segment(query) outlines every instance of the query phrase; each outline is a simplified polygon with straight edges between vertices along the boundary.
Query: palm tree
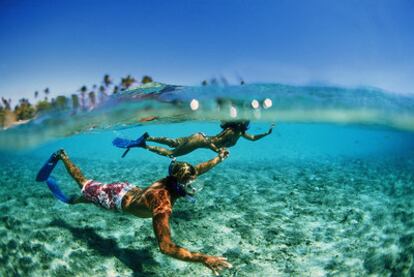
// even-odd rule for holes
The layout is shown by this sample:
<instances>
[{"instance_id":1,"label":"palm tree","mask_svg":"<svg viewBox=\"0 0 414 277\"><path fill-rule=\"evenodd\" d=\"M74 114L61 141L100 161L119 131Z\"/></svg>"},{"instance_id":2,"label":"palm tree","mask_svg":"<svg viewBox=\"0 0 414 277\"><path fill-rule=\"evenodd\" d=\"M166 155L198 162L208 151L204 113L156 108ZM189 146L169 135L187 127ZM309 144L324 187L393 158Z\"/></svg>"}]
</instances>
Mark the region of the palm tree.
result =
<instances>
[{"instance_id":1,"label":"palm tree","mask_svg":"<svg viewBox=\"0 0 414 277\"><path fill-rule=\"evenodd\" d=\"M95 93L94 91L90 91L88 94L89 100L89 109L91 109L95 108L96 104L96 98Z\"/></svg>"},{"instance_id":2,"label":"palm tree","mask_svg":"<svg viewBox=\"0 0 414 277\"><path fill-rule=\"evenodd\" d=\"M48 96L50 92L49 88L45 88L44 91L45 96L45 100L49 99L48 98Z\"/></svg>"},{"instance_id":3,"label":"palm tree","mask_svg":"<svg viewBox=\"0 0 414 277\"><path fill-rule=\"evenodd\" d=\"M119 91L119 86L114 86L113 90L113 94L117 94Z\"/></svg>"},{"instance_id":4,"label":"palm tree","mask_svg":"<svg viewBox=\"0 0 414 277\"><path fill-rule=\"evenodd\" d=\"M143 76L143 77L141 81L142 84L150 83L154 81L153 80L150 76L147 75Z\"/></svg>"},{"instance_id":5,"label":"palm tree","mask_svg":"<svg viewBox=\"0 0 414 277\"><path fill-rule=\"evenodd\" d=\"M103 79L103 83L106 88L108 88L112 83L112 81L109 75L110 74L105 74Z\"/></svg>"},{"instance_id":6,"label":"palm tree","mask_svg":"<svg viewBox=\"0 0 414 277\"><path fill-rule=\"evenodd\" d=\"M1 98L3 99L1 99L3 103L5 110L11 110L11 101L10 99L8 100L3 97Z\"/></svg>"},{"instance_id":7,"label":"palm tree","mask_svg":"<svg viewBox=\"0 0 414 277\"><path fill-rule=\"evenodd\" d=\"M84 84L79 90L81 94L81 108L82 110L86 109L86 99L85 97L88 90L86 86Z\"/></svg>"},{"instance_id":8,"label":"palm tree","mask_svg":"<svg viewBox=\"0 0 414 277\"><path fill-rule=\"evenodd\" d=\"M135 78L134 78L130 75L129 75L126 77L121 79L121 90L125 90L132 86L132 84L136 82Z\"/></svg>"},{"instance_id":9,"label":"palm tree","mask_svg":"<svg viewBox=\"0 0 414 277\"><path fill-rule=\"evenodd\" d=\"M39 94L39 92L37 91L35 91L34 94L35 99L37 99L37 98Z\"/></svg>"},{"instance_id":10,"label":"palm tree","mask_svg":"<svg viewBox=\"0 0 414 277\"><path fill-rule=\"evenodd\" d=\"M19 101L19 103L15 108L14 112L18 120L25 120L33 118L35 114L35 111L32 105L30 104L29 100L25 98L21 98Z\"/></svg>"},{"instance_id":11,"label":"palm tree","mask_svg":"<svg viewBox=\"0 0 414 277\"><path fill-rule=\"evenodd\" d=\"M106 97L108 96L106 92L106 89L104 85L101 85L99 88L99 101L101 104L104 100L105 102Z\"/></svg>"}]
</instances>

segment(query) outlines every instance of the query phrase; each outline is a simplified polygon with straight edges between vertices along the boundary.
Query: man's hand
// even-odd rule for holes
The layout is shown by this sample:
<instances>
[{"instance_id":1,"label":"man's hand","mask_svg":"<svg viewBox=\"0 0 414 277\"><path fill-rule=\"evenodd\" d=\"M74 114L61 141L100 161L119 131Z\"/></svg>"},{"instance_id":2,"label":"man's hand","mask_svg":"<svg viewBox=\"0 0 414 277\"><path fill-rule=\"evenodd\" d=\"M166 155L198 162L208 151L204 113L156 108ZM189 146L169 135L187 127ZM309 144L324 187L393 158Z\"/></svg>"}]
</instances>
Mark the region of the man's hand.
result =
<instances>
[{"instance_id":1,"label":"man's hand","mask_svg":"<svg viewBox=\"0 0 414 277\"><path fill-rule=\"evenodd\" d=\"M229 151L225 148L220 148L219 155L220 159L222 160L226 159L229 155Z\"/></svg>"},{"instance_id":2,"label":"man's hand","mask_svg":"<svg viewBox=\"0 0 414 277\"><path fill-rule=\"evenodd\" d=\"M203 262L203 264L213 271L213 273L217 276L219 276L219 271L220 271L226 268L232 268L232 266L228 261L227 263L227 259L223 257L207 256Z\"/></svg>"}]
</instances>

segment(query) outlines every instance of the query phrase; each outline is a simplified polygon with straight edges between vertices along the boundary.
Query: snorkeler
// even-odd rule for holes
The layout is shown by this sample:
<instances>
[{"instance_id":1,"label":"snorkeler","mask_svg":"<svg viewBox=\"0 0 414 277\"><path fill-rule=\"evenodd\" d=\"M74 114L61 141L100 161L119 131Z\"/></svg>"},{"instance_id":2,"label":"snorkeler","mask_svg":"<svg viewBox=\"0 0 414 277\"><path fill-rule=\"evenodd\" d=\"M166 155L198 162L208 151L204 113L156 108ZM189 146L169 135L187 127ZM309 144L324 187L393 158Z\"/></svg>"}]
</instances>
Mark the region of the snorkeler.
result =
<instances>
[{"instance_id":1,"label":"snorkeler","mask_svg":"<svg viewBox=\"0 0 414 277\"><path fill-rule=\"evenodd\" d=\"M113 144L118 147L127 149L122 157L124 157L131 147L141 147L160 155L171 157L176 157L185 155L199 148L207 148L219 153L221 148L225 147L228 148L234 146L240 137L253 141L258 140L272 133L273 124L267 132L262 134L254 135L249 134L246 132L249 126L250 121L228 121L221 124L222 131L218 134L214 136L208 136L203 133L196 133L190 136L173 139L164 137L153 137L146 133L137 140L129 142L132 144L128 144L128 140L117 138L113 141ZM168 149L163 147L147 145L148 141L167 145L172 149Z\"/></svg>"},{"instance_id":2,"label":"snorkeler","mask_svg":"<svg viewBox=\"0 0 414 277\"><path fill-rule=\"evenodd\" d=\"M117 209L142 218L147 218L152 217L153 221L153 228L161 252L172 257L185 261L202 263L213 271L216 276L220 270L233 267L224 257L209 256L205 254L195 252L191 252L185 248L178 246L172 241L170 230L169 221L174 203L179 197L192 196L197 192L190 184L200 175L206 172L228 157L229 152L223 148L219 152L218 156L206 162L201 163L195 166L185 162L172 161L169 168L169 172L168 176L157 181L146 188L142 189L124 182L119 182L108 184L103 184L94 180L89 180L84 176L80 170L69 158L64 150L60 150L54 154L45 166L39 173L39 181L43 181L48 176L58 160L62 160L68 172L81 188L82 196L69 198L67 203L71 204L84 203L93 203L107 209ZM55 190L51 189L56 197Z\"/></svg>"}]
</instances>

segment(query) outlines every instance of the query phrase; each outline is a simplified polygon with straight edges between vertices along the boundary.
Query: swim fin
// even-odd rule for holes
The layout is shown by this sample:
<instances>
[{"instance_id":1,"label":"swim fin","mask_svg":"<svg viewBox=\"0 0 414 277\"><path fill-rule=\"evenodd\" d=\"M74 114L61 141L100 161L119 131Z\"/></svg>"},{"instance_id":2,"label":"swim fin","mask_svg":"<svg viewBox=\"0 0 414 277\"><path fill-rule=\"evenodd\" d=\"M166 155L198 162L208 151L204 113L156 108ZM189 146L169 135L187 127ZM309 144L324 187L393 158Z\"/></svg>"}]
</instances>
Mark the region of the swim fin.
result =
<instances>
[{"instance_id":1,"label":"swim fin","mask_svg":"<svg viewBox=\"0 0 414 277\"><path fill-rule=\"evenodd\" d=\"M56 180L52 177L48 177L46 183L53 195L59 200L63 202L68 204L72 202L70 201L73 200L73 197L67 197L60 189Z\"/></svg>"},{"instance_id":2,"label":"swim fin","mask_svg":"<svg viewBox=\"0 0 414 277\"><path fill-rule=\"evenodd\" d=\"M57 155L57 153L53 153L43 166L39 171L36 178L36 181L41 182L46 181L55 167L59 159Z\"/></svg>"},{"instance_id":3,"label":"swim fin","mask_svg":"<svg viewBox=\"0 0 414 277\"><path fill-rule=\"evenodd\" d=\"M131 144L132 145L134 141L132 140L125 139L117 137L118 138L115 138L112 142L113 145L119 148L129 148Z\"/></svg>"},{"instance_id":4,"label":"swim fin","mask_svg":"<svg viewBox=\"0 0 414 277\"><path fill-rule=\"evenodd\" d=\"M122 158L124 158L131 148L136 147L145 147L146 145L145 141L148 136L149 136L147 132L145 132L142 136L135 140L130 140L122 138L116 137L112 142L113 145L119 148L126 148L125 152L123 153Z\"/></svg>"}]
</instances>

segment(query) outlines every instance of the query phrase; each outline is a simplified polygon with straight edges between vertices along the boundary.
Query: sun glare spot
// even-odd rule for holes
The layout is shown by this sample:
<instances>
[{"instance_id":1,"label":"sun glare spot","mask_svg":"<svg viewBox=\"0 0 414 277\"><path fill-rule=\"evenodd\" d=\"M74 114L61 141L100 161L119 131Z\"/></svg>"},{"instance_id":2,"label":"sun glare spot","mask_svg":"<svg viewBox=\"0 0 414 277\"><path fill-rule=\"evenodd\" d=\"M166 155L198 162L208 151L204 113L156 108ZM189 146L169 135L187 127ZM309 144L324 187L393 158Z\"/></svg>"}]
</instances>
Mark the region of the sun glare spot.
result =
<instances>
[{"instance_id":1,"label":"sun glare spot","mask_svg":"<svg viewBox=\"0 0 414 277\"><path fill-rule=\"evenodd\" d=\"M192 99L190 103L190 108L194 111L198 109L199 107L199 101L195 99Z\"/></svg>"},{"instance_id":2,"label":"sun glare spot","mask_svg":"<svg viewBox=\"0 0 414 277\"><path fill-rule=\"evenodd\" d=\"M230 109L230 116L233 118L237 117L237 109L233 106L231 106Z\"/></svg>"},{"instance_id":3,"label":"sun glare spot","mask_svg":"<svg viewBox=\"0 0 414 277\"><path fill-rule=\"evenodd\" d=\"M251 105L253 109L258 109L260 105L258 100L254 99L253 101L252 99Z\"/></svg>"},{"instance_id":4,"label":"sun glare spot","mask_svg":"<svg viewBox=\"0 0 414 277\"><path fill-rule=\"evenodd\" d=\"M263 103L263 107L266 109L270 108L271 106L272 108L272 100L268 98L266 98Z\"/></svg>"}]
</instances>

